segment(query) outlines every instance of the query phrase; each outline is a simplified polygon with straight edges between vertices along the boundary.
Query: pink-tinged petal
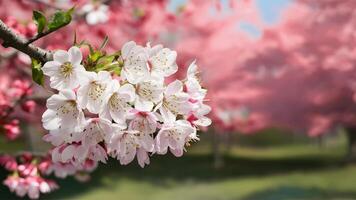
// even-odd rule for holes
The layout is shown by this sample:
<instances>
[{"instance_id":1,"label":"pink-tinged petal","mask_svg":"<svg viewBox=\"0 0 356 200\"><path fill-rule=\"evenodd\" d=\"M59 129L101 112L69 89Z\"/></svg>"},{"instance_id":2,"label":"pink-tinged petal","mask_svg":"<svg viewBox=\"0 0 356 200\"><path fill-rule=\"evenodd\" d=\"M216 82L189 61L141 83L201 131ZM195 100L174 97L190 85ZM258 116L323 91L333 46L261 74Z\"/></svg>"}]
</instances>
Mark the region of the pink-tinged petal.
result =
<instances>
[{"instance_id":1,"label":"pink-tinged petal","mask_svg":"<svg viewBox=\"0 0 356 200\"><path fill-rule=\"evenodd\" d=\"M110 110L110 115L112 118L117 124L121 129L125 129L127 126L125 117L125 113L115 110L116 111Z\"/></svg>"},{"instance_id":2,"label":"pink-tinged petal","mask_svg":"<svg viewBox=\"0 0 356 200\"><path fill-rule=\"evenodd\" d=\"M39 189L41 193L47 193L51 191L51 189L49 185L46 181L42 181L39 186Z\"/></svg>"},{"instance_id":3,"label":"pink-tinged petal","mask_svg":"<svg viewBox=\"0 0 356 200\"><path fill-rule=\"evenodd\" d=\"M176 120L176 116L174 114L164 107L162 107L158 110L160 110L160 113L163 120L164 124L171 124Z\"/></svg>"},{"instance_id":4,"label":"pink-tinged petal","mask_svg":"<svg viewBox=\"0 0 356 200\"><path fill-rule=\"evenodd\" d=\"M154 149L154 140L148 133L145 137L144 135L142 139L141 137L140 143L143 149L149 152L152 152Z\"/></svg>"},{"instance_id":5,"label":"pink-tinged petal","mask_svg":"<svg viewBox=\"0 0 356 200\"><path fill-rule=\"evenodd\" d=\"M203 104L202 104L200 109L198 109L198 115L202 116L205 115L206 115L211 112L211 107L207 105Z\"/></svg>"},{"instance_id":6,"label":"pink-tinged petal","mask_svg":"<svg viewBox=\"0 0 356 200\"><path fill-rule=\"evenodd\" d=\"M56 163L57 162L61 162L61 154L59 152L60 147L56 147L56 148L52 150L51 157L52 157L52 161Z\"/></svg>"},{"instance_id":7,"label":"pink-tinged petal","mask_svg":"<svg viewBox=\"0 0 356 200\"><path fill-rule=\"evenodd\" d=\"M170 83L167 87L165 93L166 96L168 96L176 94L179 92L181 92L183 89L183 85L181 81L177 80L174 80L176 81Z\"/></svg>"},{"instance_id":8,"label":"pink-tinged petal","mask_svg":"<svg viewBox=\"0 0 356 200\"><path fill-rule=\"evenodd\" d=\"M75 46L71 47L68 51L69 57L69 61L74 65L79 65L81 63L83 56L82 58L82 54L79 48Z\"/></svg>"},{"instance_id":9,"label":"pink-tinged petal","mask_svg":"<svg viewBox=\"0 0 356 200\"><path fill-rule=\"evenodd\" d=\"M137 159L139 164L143 169L146 163L146 165L150 164L150 160L148 154L144 149L140 148L139 148L137 152Z\"/></svg>"},{"instance_id":10,"label":"pink-tinged petal","mask_svg":"<svg viewBox=\"0 0 356 200\"><path fill-rule=\"evenodd\" d=\"M211 119L210 119L206 117L201 117L201 118L195 121L194 122L195 125L205 127L211 125L212 122Z\"/></svg>"},{"instance_id":11,"label":"pink-tinged petal","mask_svg":"<svg viewBox=\"0 0 356 200\"><path fill-rule=\"evenodd\" d=\"M99 114L99 117L103 119L110 120L112 120L112 118L110 114L108 106L105 106Z\"/></svg>"},{"instance_id":12,"label":"pink-tinged petal","mask_svg":"<svg viewBox=\"0 0 356 200\"><path fill-rule=\"evenodd\" d=\"M179 157L183 156L183 152L184 152L182 148L177 148L175 149L170 149L171 152L174 156Z\"/></svg>"},{"instance_id":13,"label":"pink-tinged petal","mask_svg":"<svg viewBox=\"0 0 356 200\"><path fill-rule=\"evenodd\" d=\"M156 138L156 143L157 153L161 154L165 154L167 152L168 144L168 139L165 134L165 131L164 130L160 130L157 135Z\"/></svg>"},{"instance_id":14,"label":"pink-tinged petal","mask_svg":"<svg viewBox=\"0 0 356 200\"><path fill-rule=\"evenodd\" d=\"M28 195L30 199L38 199L39 197L39 192L40 194L39 187L40 186L30 184L29 188L28 189Z\"/></svg>"},{"instance_id":15,"label":"pink-tinged petal","mask_svg":"<svg viewBox=\"0 0 356 200\"><path fill-rule=\"evenodd\" d=\"M127 147L129 147L128 148L124 150L123 151L121 147L120 156L120 164L125 165L126 165L133 161L135 157L136 153L136 147L132 146L127 146L127 143L126 145L121 145L126 148Z\"/></svg>"},{"instance_id":16,"label":"pink-tinged petal","mask_svg":"<svg viewBox=\"0 0 356 200\"><path fill-rule=\"evenodd\" d=\"M61 50L57 50L54 54L53 59L54 57L54 61L56 61L63 64L63 63L68 62L69 62L69 55L67 51Z\"/></svg>"},{"instance_id":17,"label":"pink-tinged petal","mask_svg":"<svg viewBox=\"0 0 356 200\"><path fill-rule=\"evenodd\" d=\"M187 70L187 78L195 78L196 72L197 74L197 69L196 60L194 60L189 66Z\"/></svg>"},{"instance_id":18,"label":"pink-tinged petal","mask_svg":"<svg viewBox=\"0 0 356 200\"><path fill-rule=\"evenodd\" d=\"M74 153L75 153L76 149L74 145L70 145L66 147L65 147L63 151L62 150L61 160L62 162L66 162L70 161L73 157Z\"/></svg>"},{"instance_id":19,"label":"pink-tinged petal","mask_svg":"<svg viewBox=\"0 0 356 200\"><path fill-rule=\"evenodd\" d=\"M81 145L76 148L75 157L81 162L85 161L87 159L88 151L89 151L88 147L82 144L83 145Z\"/></svg>"}]
</instances>

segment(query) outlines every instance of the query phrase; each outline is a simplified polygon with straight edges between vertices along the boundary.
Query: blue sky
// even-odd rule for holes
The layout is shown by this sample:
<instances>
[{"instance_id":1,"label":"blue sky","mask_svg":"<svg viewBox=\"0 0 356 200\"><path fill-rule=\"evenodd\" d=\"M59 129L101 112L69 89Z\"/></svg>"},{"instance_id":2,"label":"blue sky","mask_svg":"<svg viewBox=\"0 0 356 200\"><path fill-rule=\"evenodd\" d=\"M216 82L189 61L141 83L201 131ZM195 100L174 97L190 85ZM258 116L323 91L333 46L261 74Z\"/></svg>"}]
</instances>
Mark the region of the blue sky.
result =
<instances>
[{"instance_id":1,"label":"blue sky","mask_svg":"<svg viewBox=\"0 0 356 200\"><path fill-rule=\"evenodd\" d=\"M280 16L280 12L293 0L257 0L257 4L262 16L266 23L273 24L277 22ZM171 0L169 7L170 10L174 10L181 5L185 5L183 4L190 0ZM222 0L222 2L226 2L229 0Z\"/></svg>"}]
</instances>

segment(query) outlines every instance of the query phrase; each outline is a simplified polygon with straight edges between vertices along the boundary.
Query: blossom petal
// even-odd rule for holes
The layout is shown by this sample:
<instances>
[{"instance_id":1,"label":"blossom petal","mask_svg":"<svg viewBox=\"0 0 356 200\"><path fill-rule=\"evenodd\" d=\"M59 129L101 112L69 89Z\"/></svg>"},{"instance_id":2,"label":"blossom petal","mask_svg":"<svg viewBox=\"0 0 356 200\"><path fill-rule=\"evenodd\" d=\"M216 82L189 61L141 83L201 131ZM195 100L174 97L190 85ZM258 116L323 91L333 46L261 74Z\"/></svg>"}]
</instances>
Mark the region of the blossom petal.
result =
<instances>
[{"instance_id":1,"label":"blossom petal","mask_svg":"<svg viewBox=\"0 0 356 200\"><path fill-rule=\"evenodd\" d=\"M69 57L69 61L74 65L79 65L81 63L83 56L82 58L82 54L79 48L75 46L71 47L68 51Z\"/></svg>"},{"instance_id":2,"label":"blossom petal","mask_svg":"<svg viewBox=\"0 0 356 200\"><path fill-rule=\"evenodd\" d=\"M62 64L66 62L69 62L69 55L67 51L62 50L58 50L54 53L53 57L55 62L56 61L62 63Z\"/></svg>"}]
</instances>

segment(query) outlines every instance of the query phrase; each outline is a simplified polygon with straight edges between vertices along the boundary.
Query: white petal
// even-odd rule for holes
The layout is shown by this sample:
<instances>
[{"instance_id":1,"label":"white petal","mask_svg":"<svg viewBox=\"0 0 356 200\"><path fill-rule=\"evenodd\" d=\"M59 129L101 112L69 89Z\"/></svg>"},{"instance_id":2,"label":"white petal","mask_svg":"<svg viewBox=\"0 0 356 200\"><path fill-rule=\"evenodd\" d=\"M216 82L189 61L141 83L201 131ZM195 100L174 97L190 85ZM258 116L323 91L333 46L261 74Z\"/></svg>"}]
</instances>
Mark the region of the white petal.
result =
<instances>
[{"instance_id":1,"label":"white petal","mask_svg":"<svg viewBox=\"0 0 356 200\"><path fill-rule=\"evenodd\" d=\"M121 53L122 53L122 57L125 59L127 58L130 52L136 45L137 44L133 41L128 41L130 42L125 43L122 48Z\"/></svg>"},{"instance_id":2,"label":"white petal","mask_svg":"<svg viewBox=\"0 0 356 200\"><path fill-rule=\"evenodd\" d=\"M201 117L201 118L195 121L194 122L195 125L200 126L206 127L207 126L211 125L212 122L210 118L205 117Z\"/></svg>"},{"instance_id":3,"label":"white petal","mask_svg":"<svg viewBox=\"0 0 356 200\"><path fill-rule=\"evenodd\" d=\"M135 87L134 89L133 85L129 84L126 84L124 85L118 90L119 94L126 95L127 95L128 98L125 98L126 101L130 102L134 101L136 93L135 95Z\"/></svg>"},{"instance_id":4,"label":"white petal","mask_svg":"<svg viewBox=\"0 0 356 200\"><path fill-rule=\"evenodd\" d=\"M61 156L61 160L62 162L66 162L72 159L73 156L76 149L74 146L75 145L70 145L66 147L65 148L62 152Z\"/></svg>"},{"instance_id":5,"label":"white petal","mask_svg":"<svg viewBox=\"0 0 356 200\"><path fill-rule=\"evenodd\" d=\"M69 62L69 55L67 51L61 50L57 50L54 54L54 61L56 61L62 63Z\"/></svg>"},{"instance_id":6,"label":"white petal","mask_svg":"<svg viewBox=\"0 0 356 200\"><path fill-rule=\"evenodd\" d=\"M197 69L196 60L194 60L189 66L187 72L187 78L195 78L196 72L197 74Z\"/></svg>"},{"instance_id":7,"label":"white petal","mask_svg":"<svg viewBox=\"0 0 356 200\"><path fill-rule=\"evenodd\" d=\"M60 91L60 95L61 93L66 99L71 100L75 100L76 98L76 96L73 90L69 90L68 89Z\"/></svg>"},{"instance_id":8,"label":"white petal","mask_svg":"<svg viewBox=\"0 0 356 200\"><path fill-rule=\"evenodd\" d=\"M137 159L139 164L143 169L145 165L146 164L148 165L150 162L148 154L144 149L140 148L139 148L137 152Z\"/></svg>"},{"instance_id":9,"label":"white petal","mask_svg":"<svg viewBox=\"0 0 356 200\"><path fill-rule=\"evenodd\" d=\"M112 118L118 125L118 127L119 125L121 129L125 129L127 125L126 123L125 114L122 112L118 111L114 111L110 110L110 114Z\"/></svg>"},{"instance_id":10,"label":"white petal","mask_svg":"<svg viewBox=\"0 0 356 200\"><path fill-rule=\"evenodd\" d=\"M63 101L67 100L66 99L64 96L57 94L52 95L50 98L47 99L46 106L47 108L55 110L56 109L60 106L62 105Z\"/></svg>"},{"instance_id":11,"label":"white petal","mask_svg":"<svg viewBox=\"0 0 356 200\"><path fill-rule=\"evenodd\" d=\"M88 94L89 85L83 85L85 86L81 86L78 90L78 103L82 109L86 108L86 107L88 103L88 97L87 92Z\"/></svg>"},{"instance_id":12,"label":"white petal","mask_svg":"<svg viewBox=\"0 0 356 200\"><path fill-rule=\"evenodd\" d=\"M170 150L174 156L179 157L183 156L183 148L177 148L175 149L170 149Z\"/></svg>"},{"instance_id":13,"label":"white petal","mask_svg":"<svg viewBox=\"0 0 356 200\"><path fill-rule=\"evenodd\" d=\"M162 107L159 109L163 120L164 124L171 124L176 120L176 116L171 112L165 108L163 107Z\"/></svg>"},{"instance_id":14,"label":"white petal","mask_svg":"<svg viewBox=\"0 0 356 200\"><path fill-rule=\"evenodd\" d=\"M98 74L98 80L103 81L110 81L112 77L111 78L111 74L107 71L99 71Z\"/></svg>"},{"instance_id":15,"label":"white petal","mask_svg":"<svg viewBox=\"0 0 356 200\"><path fill-rule=\"evenodd\" d=\"M86 15L86 20L89 25L94 25L98 23L98 18L95 12L91 12Z\"/></svg>"},{"instance_id":16,"label":"white petal","mask_svg":"<svg viewBox=\"0 0 356 200\"><path fill-rule=\"evenodd\" d=\"M59 67L61 66L61 63L57 61L48 61L50 62L46 62L42 68L41 68L44 74L48 76L53 76L58 74Z\"/></svg>"},{"instance_id":17,"label":"white petal","mask_svg":"<svg viewBox=\"0 0 356 200\"><path fill-rule=\"evenodd\" d=\"M168 96L173 95L177 93L182 91L183 89L183 85L181 81L177 80L174 80L176 81L170 83L167 87L165 91L165 95Z\"/></svg>"},{"instance_id":18,"label":"white petal","mask_svg":"<svg viewBox=\"0 0 356 200\"><path fill-rule=\"evenodd\" d=\"M163 130L161 129L158 133L156 137L156 144L157 152L160 154L165 154L167 152L168 144L168 139L165 135L165 130Z\"/></svg>"},{"instance_id":19,"label":"white petal","mask_svg":"<svg viewBox=\"0 0 356 200\"><path fill-rule=\"evenodd\" d=\"M56 116L56 112L53 111L48 109L48 110L45 111L42 116L43 127L47 130L53 130L58 129L60 125L60 121L58 117Z\"/></svg>"},{"instance_id":20,"label":"white petal","mask_svg":"<svg viewBox=\"0 0 356 200\"><path fill-rule=\"evenodd\" d=\"M94 10L94 8L93 4L89 3L87 4L85 4L82 8L81 10L84 12L89 12L93 10Z\"/></svg>"},{"instance_id":21,"label":"white petal","mask_svg":"<svg viewBox=\"0 0 356 200\"><path fill-rule=\"evenodd\" d=\"M79 48L75 46L71 47L68 51L69 55L69 59L72 64L75 65L79 65L81 63L82 59L82 54Z\"/></svg>"},{"instance_id":22,"label":"white petal","mask_svg":"<svg viewBox=\"0 0 356 200\"><path fill-rule=\"evenodd\" d=\"M151 111L154 105L153 103L149 101L143 100L141 98L137 98L135 102L135 108L140 111Z\"/></svg>"}]
</instances>

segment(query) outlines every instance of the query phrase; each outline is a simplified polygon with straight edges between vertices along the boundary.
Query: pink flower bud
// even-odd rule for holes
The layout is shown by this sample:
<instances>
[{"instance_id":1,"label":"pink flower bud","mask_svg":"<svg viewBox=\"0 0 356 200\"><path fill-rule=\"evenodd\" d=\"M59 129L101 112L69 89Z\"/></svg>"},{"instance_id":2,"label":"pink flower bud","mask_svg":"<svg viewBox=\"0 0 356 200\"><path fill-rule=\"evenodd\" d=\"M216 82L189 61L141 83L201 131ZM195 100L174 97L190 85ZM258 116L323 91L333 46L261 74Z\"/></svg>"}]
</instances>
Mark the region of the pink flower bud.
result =
<instances>
[{"instance_id":1,"label":"pink flower bud","mask_svg":"<svg viewBox=\"0 0 356 200\"><path fill-rule=\"evenodd\" d=\"M19 136L20 132L19 125L18 127L19 121L16 119L12 120L9 124L6 124L2 127L4 128L6 137L10 140L14 140L15 139Z\"/></svg>"},{"instance_id":2,"label":"pink flower bud","mask_svg":"<svg viewBox=\"0 0 356 200\"><path fill-rule=\"evenodd\" d=\"M17 163L15 158L9 155L2 155L4 156L0 156L0 165L1 165L6 169L10 171L15 171L17 168Z\"/></svg>"},{"instance_id":3,"label":"pink flower bud","mask_svg":"<svg viewBox=\"0 0 356 200\"><path fill-rule=\"evenodd\" d=\"M27 100L29 101L24 102L21 106L24 111L28 113L33 113L36 107L36 103L32 100Z\"/></svg>"}]
</instances>

